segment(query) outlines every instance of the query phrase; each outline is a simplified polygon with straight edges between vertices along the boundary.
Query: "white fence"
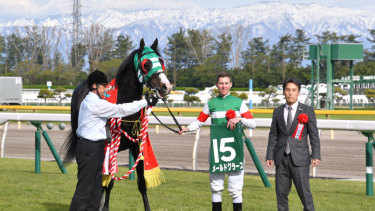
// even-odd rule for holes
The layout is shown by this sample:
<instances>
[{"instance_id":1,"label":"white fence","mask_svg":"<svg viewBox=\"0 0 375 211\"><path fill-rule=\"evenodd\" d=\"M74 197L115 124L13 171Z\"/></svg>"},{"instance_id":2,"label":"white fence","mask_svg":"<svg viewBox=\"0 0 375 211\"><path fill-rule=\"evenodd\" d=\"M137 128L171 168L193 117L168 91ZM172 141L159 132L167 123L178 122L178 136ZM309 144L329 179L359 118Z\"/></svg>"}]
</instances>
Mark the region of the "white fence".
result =
<instances>
[{"instance_id":1,"label":"white fence","mask_svg":"<svg viewBox=\"0 0 375 211\"><path fill-rule=\"evenodd\" d=\"M375 121L357 120L328 120L318 119L317 122L318 129L331 130L340 130L363 131L375 131ZM0 124L9 121L40 121L51 122L49 121L58 122L70 122L70 114L52 114L30 113L0 113ZM271 118L255 118L257 128L269 128L271 124ZM187 125L194 121L197 117L175 117L181 125ZM161 116L157 118L159 118L163 123L168 124L174 125L175 124L171 116ZM150 116L150 124L159 124L159 122L152 116ZM204 125L210 125L210 119L208 119Z\"/></svg>"},{"instance_id":2,"label":"white fence","mask_svg":"<svg viewBox=\"0 0 375 211\"><path fill-rule=\"evenodd\" d=\"M4 129L1 145L1 158L3 157L4 145L7 131L8 121L32 121L51 122L49 121L58 122L70 122L70 114L51 114L29 113L1 113L0 118L0 125L6 122ZM375 131L375 121L349 120L328 120L318 119L317 122L318 129L331 130L340 130L363 131ZM255 118L257 128L269 128L272 120L269 118ZM195 170L196 155L196 151L200 135L200 130L198 130L196 134L193 152L192 168ZM197 117L176 117L177 121L182 125L187 125L194 121ZM165 124L173 125L175 124L171 116L160 116L159 119ZM161 124L152 116L150 116L150 124L159 125ZM211 123L209 118L204 125L210 125ZM313 169L313 175L315 178L315 169Z\"/></svg>"}]
</instances>

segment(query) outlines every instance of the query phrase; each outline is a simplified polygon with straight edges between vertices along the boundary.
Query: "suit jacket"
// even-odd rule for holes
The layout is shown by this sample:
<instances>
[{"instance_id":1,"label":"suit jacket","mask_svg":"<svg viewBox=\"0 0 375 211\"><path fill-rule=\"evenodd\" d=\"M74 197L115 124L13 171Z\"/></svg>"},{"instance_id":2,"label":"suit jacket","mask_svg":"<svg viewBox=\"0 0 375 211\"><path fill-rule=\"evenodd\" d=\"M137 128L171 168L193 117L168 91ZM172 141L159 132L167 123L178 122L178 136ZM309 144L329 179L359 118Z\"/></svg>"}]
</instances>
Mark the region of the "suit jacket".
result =
<instances>
[{"instance_id":1,"label":"suit jacket","mask_svg":"<svg viewBox=\"0 0 375 211\"><path fill-rule=\"evenodd\" d=\"M289 144L292 161L296 166L307 166L311 164L311 159L320 159L320 140L318 132L315 113L312 107L306 105L298 102L296 113L293 119L291 127L289 131L286 130L286 125L284 117L284 111L285 105L283 105L275 109L274 109L268 143L267 149L266 160L274 160L275 165L278 166L281 162L288 140ZM308 122L306 123L303 131L301 141L297 138L292 138L293 134L297 127L298 123L298 116L304 112L308 117ZM311 155L310 152L307 136L309 136L311 148Z\"/></svg>"}]
</instances>

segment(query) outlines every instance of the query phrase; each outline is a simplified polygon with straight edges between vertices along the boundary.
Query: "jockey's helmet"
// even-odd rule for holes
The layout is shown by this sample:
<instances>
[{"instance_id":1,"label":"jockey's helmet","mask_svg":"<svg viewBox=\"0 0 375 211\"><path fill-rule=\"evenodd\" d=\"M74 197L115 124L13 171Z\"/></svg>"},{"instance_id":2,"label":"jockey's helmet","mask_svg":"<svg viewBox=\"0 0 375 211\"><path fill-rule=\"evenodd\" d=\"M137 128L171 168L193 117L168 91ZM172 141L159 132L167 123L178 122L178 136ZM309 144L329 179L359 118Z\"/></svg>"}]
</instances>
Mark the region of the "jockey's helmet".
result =
<instances>
[{"instance_id":1,"label":"jockey's helmet","mask_svg":"<svg viewBox=\"0 0 375 211\"><path fill-rule=\"evenodd\" d=\"M106 75L102 72L98 70L96 70L94 71L88 75L87 83L89 90L93 90L92 85L95 84L100 85L98 84L107 85L108 83L108 81Z\"/></svg>"}]
</instances>

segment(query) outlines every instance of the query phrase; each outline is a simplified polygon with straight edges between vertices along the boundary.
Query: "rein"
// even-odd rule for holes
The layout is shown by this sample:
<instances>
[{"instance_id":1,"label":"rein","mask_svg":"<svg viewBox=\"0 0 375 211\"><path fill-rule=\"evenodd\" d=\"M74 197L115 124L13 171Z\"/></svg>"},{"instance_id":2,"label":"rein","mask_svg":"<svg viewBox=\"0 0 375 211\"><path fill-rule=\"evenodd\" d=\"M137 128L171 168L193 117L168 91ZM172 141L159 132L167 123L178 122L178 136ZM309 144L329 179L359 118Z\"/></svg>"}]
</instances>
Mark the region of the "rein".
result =
<instances>
[{"instance_id":1,"label":"rein","mask_svg":"<svg viewBox=\"0 0 375 211\"><path fill-rule=\"evenodd\" d=\"M182 130L181 125L180 125L175 117L169 108L168 104L167 104L165 99L163 97L162 100L169 112L173 119L179 130ZM178 131L168 126L161 121L155 114L151 109L152 116L153 115L158 122L166 128L170 130L175 133L178 133ZM151 91L156 92L154 91L156 90L151 87L147 85L147 86L150 90ZM152 94L147 91L146 91L145 95L148 96Z\"/></svg>"},{"instance_id":2,"label":"rein","mask_svg":"<svg viewBox=\"0 0 375 211\"><path fill-rule=\"evenodd\" d=\"M162 99L169 112L178 128L180 129L178 130L182 130L181 126L180 125L177 120L173 114L170 110L165 100L166 99ZM151 112L152 114L156 119L156 121L157 119L159 123L168 129L175 133L178 133L178 131L166 125L162 122L161 121L155 114L152 110Z\"/></svg>"}]
</instances>

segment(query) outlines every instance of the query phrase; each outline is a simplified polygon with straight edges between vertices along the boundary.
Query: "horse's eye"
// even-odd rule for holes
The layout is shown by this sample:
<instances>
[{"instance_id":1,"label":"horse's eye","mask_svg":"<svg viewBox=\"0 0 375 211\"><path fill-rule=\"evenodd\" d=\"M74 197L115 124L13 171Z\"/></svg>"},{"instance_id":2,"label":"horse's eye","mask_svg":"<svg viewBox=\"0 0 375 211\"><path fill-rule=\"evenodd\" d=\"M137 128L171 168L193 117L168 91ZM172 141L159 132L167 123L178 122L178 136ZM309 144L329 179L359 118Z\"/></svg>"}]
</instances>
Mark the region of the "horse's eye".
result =
<instances>
[{"instance_id":1,"label":"horse's eye","mask_svg":"<svg viewBox=\"0 0 375 211\"><path fill-rule=\"evenodd\" d=\"M144 59L141 64L142 71L146 74L152 69L152 64L151 60L147 59Z\"/></svg>"},{"instance_id":2,"label":"horse's eye","mask_svg":"<svg viewBox=\"0 0 375 211\"><path fill-rule=\"evenodd\" d=\"M165 64L163 59L161 58L159 58L159 61L161 65L163 71L165 71Z\"/></svg>"}]
</instances>

